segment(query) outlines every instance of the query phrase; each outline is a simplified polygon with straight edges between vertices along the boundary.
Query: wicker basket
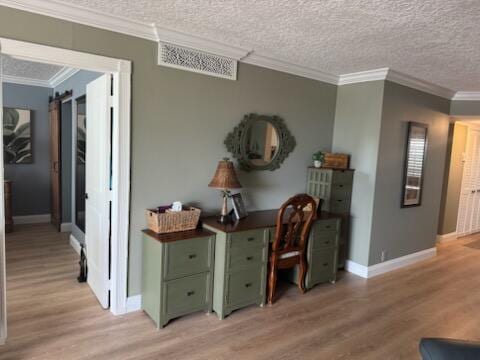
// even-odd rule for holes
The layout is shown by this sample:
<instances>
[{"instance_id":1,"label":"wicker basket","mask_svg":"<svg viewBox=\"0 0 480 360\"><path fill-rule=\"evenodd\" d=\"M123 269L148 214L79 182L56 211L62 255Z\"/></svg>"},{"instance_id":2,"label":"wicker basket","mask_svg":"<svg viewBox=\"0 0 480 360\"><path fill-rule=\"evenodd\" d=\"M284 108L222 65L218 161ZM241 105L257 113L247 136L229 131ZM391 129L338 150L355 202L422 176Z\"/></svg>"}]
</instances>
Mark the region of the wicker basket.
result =
<instances>
[{"instance_id":1,"label":"wicker basket","mask_svg":"<svg viewBox=\"0 0 480 360\"><path fill-rule=\"evenodd\" d=\"M166 212L160 213L154 209L146 209L146 215L148 228L156 233L168 233L196 229L200 216L202 210L192 207L185 207L184 210L177 212L167 210Z\"/></svg>"}]
</instances>

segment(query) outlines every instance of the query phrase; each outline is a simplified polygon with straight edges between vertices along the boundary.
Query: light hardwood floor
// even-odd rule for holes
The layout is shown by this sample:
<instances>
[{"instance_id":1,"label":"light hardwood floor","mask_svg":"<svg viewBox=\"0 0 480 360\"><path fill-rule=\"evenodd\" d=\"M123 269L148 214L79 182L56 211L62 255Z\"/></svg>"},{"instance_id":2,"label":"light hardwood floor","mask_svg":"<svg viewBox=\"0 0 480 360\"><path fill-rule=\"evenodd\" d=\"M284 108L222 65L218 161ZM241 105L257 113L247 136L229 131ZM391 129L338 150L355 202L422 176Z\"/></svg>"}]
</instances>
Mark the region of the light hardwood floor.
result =
<instances>
[{"instance_id":1,"label":"light hardwood floor","mask_svg":"<svg viewBox=\"0 0 480 360\"><path fill-rule=\"evenodd\" d=\"M115 317L108 311L102 310L87 285L76 283L78 257L69 246L67 235L55 233L49 225L17 226L17 231L7 236L7 268L9 336L6 345L0 348L0 359L278 359L418 359L418 341L423 336L436 336L475 339L480 339L480 250L461 246L465 242L480 238L474 237L440 246L438 257L395 272L367 280L345 273L335 285L326 284L315 288L302 296L295 287L289 287L273 307L250 307L233 313L222 322L213 315L196 314L173 321L163 330L158 331L148 317L141 312Z\"/></svg>"}]
</instances>

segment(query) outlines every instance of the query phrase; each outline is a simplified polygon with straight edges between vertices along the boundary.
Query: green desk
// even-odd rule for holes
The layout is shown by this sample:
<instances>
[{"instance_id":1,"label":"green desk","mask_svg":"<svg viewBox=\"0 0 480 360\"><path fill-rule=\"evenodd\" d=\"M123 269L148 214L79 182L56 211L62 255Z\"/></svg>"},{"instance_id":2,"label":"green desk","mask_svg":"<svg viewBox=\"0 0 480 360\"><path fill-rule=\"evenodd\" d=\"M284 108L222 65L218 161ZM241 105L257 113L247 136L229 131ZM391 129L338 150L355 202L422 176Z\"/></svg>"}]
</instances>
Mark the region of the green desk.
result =
<instances>
[{"instance_id":1,"label":"green desk","mask_svg":"<svg viewBox=\"0 0 480 360\"><path fill-rule=\"evenodd\" d=\"M273 241L278 209L272 210L250 212L247 217L231 224L221 224L217 222L218 216L203 218L203 228L216 233L213 296L213 309L221 320L236 309L255 304L263 307L265 303L269 241ZM340 225L341 220L340 216L322 212L315 221L312 227L307 246L307 255L308 269L306 277L306 284L307 290L319 283L329 281L333 283L336 279ZM289 275L293 282L297 282L296 269Z\"/></svg>"}]
</instances>

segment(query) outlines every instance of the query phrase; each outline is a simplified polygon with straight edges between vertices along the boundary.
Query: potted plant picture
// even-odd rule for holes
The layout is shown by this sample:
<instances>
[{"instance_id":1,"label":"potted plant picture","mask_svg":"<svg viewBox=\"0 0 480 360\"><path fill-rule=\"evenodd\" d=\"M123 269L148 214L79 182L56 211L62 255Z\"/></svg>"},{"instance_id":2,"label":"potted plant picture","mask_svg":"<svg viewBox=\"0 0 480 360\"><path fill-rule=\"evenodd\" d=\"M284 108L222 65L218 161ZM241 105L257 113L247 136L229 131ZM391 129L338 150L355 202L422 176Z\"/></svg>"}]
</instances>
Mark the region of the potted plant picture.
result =
<instances>
[{"instance_id":1,"label":"potted plant picture","mask_svg":"<svg viewBox=\"0 0 480 360\"><path fill-rule=\"evenodd\" d=\"M325 155L324 152L320 151L316 151L312 156L312 158L314 165L315 168L319 168L322 166L324 159Z\"/></svg>"}]
</instances>

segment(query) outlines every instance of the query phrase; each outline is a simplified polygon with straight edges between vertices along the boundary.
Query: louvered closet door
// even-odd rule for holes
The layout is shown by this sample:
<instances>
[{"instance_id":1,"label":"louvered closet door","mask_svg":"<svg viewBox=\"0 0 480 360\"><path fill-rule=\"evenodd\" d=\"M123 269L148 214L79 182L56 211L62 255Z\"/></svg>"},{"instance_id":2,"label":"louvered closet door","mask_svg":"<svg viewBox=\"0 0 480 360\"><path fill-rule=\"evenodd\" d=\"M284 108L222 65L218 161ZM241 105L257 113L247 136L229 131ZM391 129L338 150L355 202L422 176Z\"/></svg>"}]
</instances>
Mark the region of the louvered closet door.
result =
<instances>
[{"instance_id":1,"label":"louvered closet door","mask_svg":"<svg viewBox=\"0 0 480 360\"><path fill-rule=\"evenodd\" d=\"M466 148L466 157L464 167L458 217L457 226L457 231L458 235L466 235L480 230L480 131L472 129L469 129Z\"/></svg>"}]
</instances>

